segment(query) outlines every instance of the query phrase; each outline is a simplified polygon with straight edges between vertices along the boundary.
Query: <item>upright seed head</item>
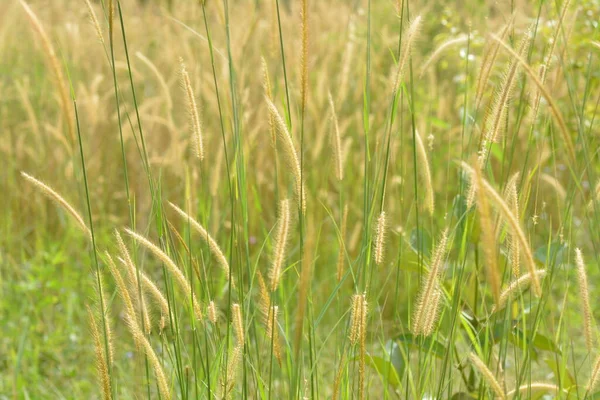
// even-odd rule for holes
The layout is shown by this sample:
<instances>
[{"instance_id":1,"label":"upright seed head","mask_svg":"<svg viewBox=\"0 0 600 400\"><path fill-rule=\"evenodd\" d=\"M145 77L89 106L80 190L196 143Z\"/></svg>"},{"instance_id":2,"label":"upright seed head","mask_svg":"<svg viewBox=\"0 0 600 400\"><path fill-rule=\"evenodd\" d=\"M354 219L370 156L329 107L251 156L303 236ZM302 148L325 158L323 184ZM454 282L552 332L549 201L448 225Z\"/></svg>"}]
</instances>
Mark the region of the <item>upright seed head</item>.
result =
<instances>
[{"instance_id":1,"label":"upright seed head","mask_svg":"<svg viewBox=\"0 0 600 400\"><path fill-rule=\"evenodd\" d=\"M232 321L237 340L238 346L243 347L244 343L244 331L240 305L236 303L232 305Z\"/></svg>"},{"instance_id":2,"label":"upright seed head","mask_svg":"<svg viewBox=\"0 0 600 400\"><path fill-rule=\"evenodd\" d=\"M202 161L204 157L204 149L202 135L202 126L200 117L197 106L195 97L188 72L182 58L180 59L182 82L185 92L191 121L192 133L192 141L194 150L197 157Z\"/></svg>"},{"instance_id":3,"label":"upright seed head","mask_svg":"<svg viewBox=\"0 0 600 400\"><path fill-rule=\"evenodd\" d=\"M95 353L98 378L103 400L111 400L112 398L111 383L108 371L108 365L103 348L102 342L96 321L93 313L89 306L86 306L87 310L92 338L94 342Z\"/></svg>"},{"instance_id":4,"label":"upright seed head","mask_svg":"<svg viewBox=\"0 0 600 400\"><path fill-rule=\"evenodd\" d=\"M492 224L492 220L487 196L482 190L477 191L478 199L478 209L483 241L483 249L486 260L486 271L487 279L491 289L495 304L499 305L500 290L501 280L499 270L497 263L497 255L495 239L495 232ZM479 168L475 168L475 178L477 181L477 186L481 187L482 178Z\"/></svg>"},{"instance_id":5,"label":"upright seed head","mask_svg":"<svg viewBox=\"0 0 600 400\"><path fill-rule=\"evenodd\" d=\"M396 96L397 93L403 80L404 72L406 64L410 56L414 42L419 32L422 19L422 16L417 16L410 24L407 29L403 34L403 41L402 48L393 81L393 87L392 96Z\"/></svg>"},{"instance_id":6,"label":"upright seed head","mask_svg":"<svg viewBox=\"0 0 600 400\"><path fill-rule=\"evenodd\" d=\"M580 248L575 248L575 257L576 261L579 291L581 305L584 318L584 334L588 351L591 351L593 346L593 338L592 334L593 326L593 319L590 306L587 274L583 257Z\"/></svg>"},{"instance_id":7,"label":"upright seed head","mask_svg":"<svg viewBox=\"0 0 600 400\"><path fill-rule=\"evenodd\" d=\"M508 104L514 90L520 68L520 64L512 59L505 73L503 81L496 95L490 111L491 118L487 121L486 131L485 135L487 142L497 142L503 126L503 121L508 111ZM530 28L525 33L518 47L518 54L522 57L526 54L529 47L530 39Z\"/></svg>"},{"instance_id":8,"label":"upright seed head","mask_svg":"<svg viewBox=\"0 0 600 400\"><path fill-rule=\"evenodd\" d=\"M278 287L282 272L282 268L285 260L285 254L288 240L290 225L290 216L289 201L285 199L280 202L280 208L276 242L274 250L272 265L270 273L270 287L271 291L275 291Z\"/></svg>"},{"instance_id":9,"label":"upright seed head","mask_svg":"<svg viewBox=\"0 0 600 400\"><path fill-rule=\"evenodd\" d=\"M597 386L600 381L600 354L595 360L591 375L588 382L586 386L586 393L593 393Z\"/></svg>"},{"instance_id":10,"label":"upright seed head","mask_svg":"<svg viewBox=\"0 0 600 400\"><path fill-rule=\"evenodd\" d=\"M263 57L261 57L261 62L263 74L263 86L265 97L272 101L273 101L272 92L267 63ZM271 134L271 142L274 147L276 144L276 130L275 123L272 113L269 116L269 130Z\"/></svg>"},{"instance_id":11,"label":"upright seed head","mask_svg":"<svg viewBox=\"0 0 600 400\"><path fill-rule=\"evenodd\" d=\"M158 388L163 399L170 400L171 396L167 379L163 367L152 346L143 333L136 321L128 316L126 319L127 325L132 335L137 346L143 350L154 370L156 376Z\"/></svg>"},{"instance_id":12,"label":"upright seed head","mask_svg":"<svg viewBox=\"0 0 600 400\"><path fill-rule=\"evenodd\" d=\"M506 203L491 185L482 177L479 180L480 187L476 190L482 190L495 206L511 228L511 233L517 237L521 249L530 275L531 275L533 291L536 297L540 297L542 293L541 286L536 271L536 267L531 248L517 218ZM471 180L475 180L475 170L465 162L461 162L462 168L471 176Z\"/></svg>"},{"instance_id":13,"label":"upright seed head","mask_svg":"<svg viewBox=\"0 0 600 400\"><path fill-rule=\"evenodd\" d=\"M213 300L211 300L208 305L207 308L208 319L214 324L218 323L217 322L217 311L216 306Z\"/></svg>"},{"instance_id":14,"label":"upright seed head","mask_svg":"<svg viewBox=\"0 0 600 400\"><path fill-rule=\"evenodd\" d=\"M304 214L306 209L304 187L302 180L302 175L300 162L290 134L286 124L273 103L269 98L266 98L267 104L271 115L275 122L277 128L277 132L283 146L289 166L292 170L292 175L294 176L296 185L295 186L298 202Z\"/></svg>"},{"instance_id":15,"label":"upright seed head","mask_svg":"<svg viewBox=\"0 0 600 400\"><path fill-rule=\"evenodd\" d=\"M517 171L510 179L506 187L505 196L507 202L516 218L519 219L519 201L517 187L517 183L519 178L519 174ZM520 252L518 239L512 234L510 234L509 243L509 247L510 261L514 277L518 277L520 274Z\"/></svg>"},{"instance_id":16,"label":"upright seed head","mask_svg":"<svg viewBox=\"0 0 600 400\"><path fill-rule=\"evenodd\" d=\"M367 309L366 294L357 294L353 295L352 302L350 325L350 332L349 339L351 344L353 345L357 344L363 334L364 329L366 324L366 315L363 315Z\"/></svg>"},{"instance_id":17,"label":"upright seed head","mask_svg":"<svg viewBox=\"0 0 600 400\"><path fill-rule=\"evenodd\" d=\"M68 132L68 137L71 145L76 145L76 137L73 114L72 113L72 106L68 90L69 84L65 78L59 61L54 48L43 26L37 16L30 7L24 0L19 0L26 13L30 23L40 40L55 81L55 84L59 93L62 112L67 124Z\"/></svg>"},{"instance_id":18,"label":"upright seed head","mask_svg":"<svg viewBox=\"0 0 600 400\"><path fill-rule=\"evenodd\" d=\"M423 281L423 285L419 292L416 302L416 306L414 315L412 319L411 332L415 335L421 335L428 336L432 333L439 316L439 308L441 304L442 292L439 281L441 274L441 267L445 257L448 237L448 229L445 229L434 251L431 259L430 268L427 278Z\"/></svg>"},{"instance_id":19,"label":"upright seed head","mask_svg":"<svg viewBox=\"0 0 600 400\"><path fill-rule=\"evenodd\" d=\"M375 236L375 243L374 256L375 262L378 266L382 264L384 259L385 246L386 226L386 218L385 211L382 211L377 221Z\"/></svg>"},{"instance_id":20,"label":"upright seed head","mask_svg":"<svg viewBox=\"0 0 600 400\"><path fill-rule=\"evenodd\" d=\"M105 45L103 34L94 10L90 2L90 0L85 0L88 11L89 17L92 24L93 25L99 40L104 47L104 43Z\"/></svg>"}]
</instances>

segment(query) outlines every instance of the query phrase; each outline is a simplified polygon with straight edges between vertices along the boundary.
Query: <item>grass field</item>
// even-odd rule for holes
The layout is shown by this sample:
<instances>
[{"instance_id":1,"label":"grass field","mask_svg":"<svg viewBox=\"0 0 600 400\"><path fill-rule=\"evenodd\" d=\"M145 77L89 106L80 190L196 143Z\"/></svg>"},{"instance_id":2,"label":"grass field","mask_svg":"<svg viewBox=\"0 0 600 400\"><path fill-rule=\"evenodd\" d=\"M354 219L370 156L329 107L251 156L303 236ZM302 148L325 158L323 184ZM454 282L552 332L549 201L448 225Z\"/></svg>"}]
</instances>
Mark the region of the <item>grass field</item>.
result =
<instances>
[{"instance_id":1,"label":"grass field","mask_svg":"<svg viewBox=\"0 0 600 400\"><path fill-rule=\"evenodd\" d=\"M477 1L271 0L143 0L2 0L0 8L0 399L493 399L600 399L600 343L595 318L600 312L600 138L597 116L600 102L600 3L596 0Z\"/></svg>"}]
</instances>

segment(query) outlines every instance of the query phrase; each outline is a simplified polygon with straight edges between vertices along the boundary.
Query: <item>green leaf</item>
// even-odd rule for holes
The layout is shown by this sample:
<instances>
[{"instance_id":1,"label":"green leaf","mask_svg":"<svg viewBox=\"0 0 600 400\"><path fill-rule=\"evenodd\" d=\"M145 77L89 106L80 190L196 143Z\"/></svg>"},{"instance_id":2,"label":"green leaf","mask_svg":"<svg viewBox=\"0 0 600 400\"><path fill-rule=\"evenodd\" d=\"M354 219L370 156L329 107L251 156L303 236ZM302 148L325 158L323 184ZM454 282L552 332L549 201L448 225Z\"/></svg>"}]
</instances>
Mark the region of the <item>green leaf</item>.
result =
<instances>
[{"instance_id":1,"label":"green leaf","mask_svg":"<svg viewBox=\"0 0 600 400\"><path fill-rule=\"evenodd\" d=\"M455 393L451 398L451 400L473 400L478 398L466 392L457 392L459 393Z\"/></svg>"},{"instance_id":2,"label":"green leaf","mask_svg":"<svg viewBox=\"0 0 600 400\"><path fill-rule=\"evenodd\" d=\"M381 379L397 389L400 387L400 379L393 365L391 365L390 361L383 358L379 356L373 356L367 353L366 358L366 363L377 372ZM358 358L355 358L354 361L358 360Z\"/></svg>"},{"instance_id":3,"label":"green leaf","mask_svg":"<svg viewBox=\"0 0 600 400\"><path fill-rule=\"evenodd\" d=\"M421 247L424 256L429 256L431 249L432 241L429 233L421 229L417 230L418 229L412 229L410 236L410 244L413 250L418 253Z\"/></svg>"},{"instance_id":4,"label":"green leaf","mask_svg":"<svg viewBox=\"0 0 600 400\"><path fill-rule=\"evenodd\" d=\"M551 351L561 355L561 351L558 347L553 340L539 333L536 333L532 341L529 337L526 337L524 332L518 328L514 328L511 337L511 341L516 344L523 341L527 341L531 345L538 350Z\"/></svg>"},{"instance_id":5,"label":"green leaf","mask_svg":"<svg viewBox=\"0 0 600 400\"><path fill-rule=\"evenodd\" d=\"M561 382L562 387L568 388L575 385L575 381L573 377L565 365L561 365L553 358L548 358L544 360L544 361L553 372L556 377L559 377L560 380L556 380Z\"/></svg>"},{"instance_id":6,"label":"green leaf","mask_svg":"<svg viewBox=\"0 0 600 400\"><path fill-rule=\"evenodd\" d=\"M565 258L566 245L556 242L554 242L549 245L544 245L536 249L534 253L534 257L544 265L548 265L549 263L553 263L554 265L558 265L562 264Z\"/></svg>"},{"instance_id":7,"label":"green leaf","mask_svg":"<svg viewBox=\"0 0 600 400\"><path fill-rule=\"evenodd\" d=\"M418 348L426 352L430 352L439 358L444 358L446 353L446 346L440 342L427 337L417 336L410 333L406 333L400 335L396 337L396 340L408 346L411 345Z\"/></svg>"}]
</instances>

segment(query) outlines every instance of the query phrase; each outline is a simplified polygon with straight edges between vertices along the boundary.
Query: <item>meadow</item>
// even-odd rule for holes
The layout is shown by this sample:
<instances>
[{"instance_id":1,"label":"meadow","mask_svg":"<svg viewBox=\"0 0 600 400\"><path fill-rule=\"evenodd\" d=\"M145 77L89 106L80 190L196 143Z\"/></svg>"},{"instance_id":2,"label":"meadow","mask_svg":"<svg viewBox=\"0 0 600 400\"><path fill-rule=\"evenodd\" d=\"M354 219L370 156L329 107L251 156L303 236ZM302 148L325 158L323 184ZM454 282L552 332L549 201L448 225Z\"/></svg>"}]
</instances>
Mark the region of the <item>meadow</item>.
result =
<instances>
[{"instance_id":1,"label":"meadow","mask_svg":"<svg viewBox=\"0 0 600 400\"><path fill-rule=\"evenodd\" d=\"M600 100L600 3L596 0L477 1L273 0L2 0L0 8L0 399L600 399L600 344L596 320L600 310L600 132L596 119Z\"/></svg>"}]
</instances>

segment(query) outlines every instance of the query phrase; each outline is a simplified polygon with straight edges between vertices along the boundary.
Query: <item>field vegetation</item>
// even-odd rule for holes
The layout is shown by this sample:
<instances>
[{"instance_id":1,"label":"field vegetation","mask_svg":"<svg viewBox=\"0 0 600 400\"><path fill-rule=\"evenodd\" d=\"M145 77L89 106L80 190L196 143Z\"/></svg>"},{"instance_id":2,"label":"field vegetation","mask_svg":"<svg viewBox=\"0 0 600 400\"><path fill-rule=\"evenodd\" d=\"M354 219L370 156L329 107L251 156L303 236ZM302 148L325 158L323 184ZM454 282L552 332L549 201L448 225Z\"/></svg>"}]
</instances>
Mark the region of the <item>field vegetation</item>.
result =
<instances>
[{"instance_id":1,"label":"field vegetation","mask_svg":"<svg viewBox=\"0 0 600 400\"><path fill-rule=\"evenodd\" d=\"M0 8L0 399L499 399L600 399L600 345L596 321L600 308L600 130L597 119L600 96L600 3L595 0L478 1L270 0L127 0L2 0Z\"/></svg>"}]
</instances>

